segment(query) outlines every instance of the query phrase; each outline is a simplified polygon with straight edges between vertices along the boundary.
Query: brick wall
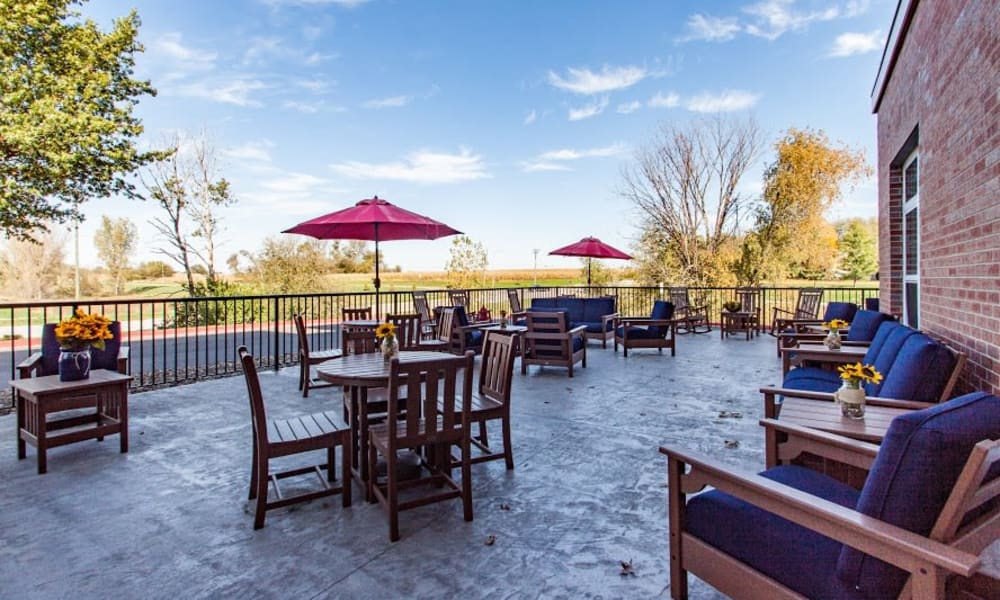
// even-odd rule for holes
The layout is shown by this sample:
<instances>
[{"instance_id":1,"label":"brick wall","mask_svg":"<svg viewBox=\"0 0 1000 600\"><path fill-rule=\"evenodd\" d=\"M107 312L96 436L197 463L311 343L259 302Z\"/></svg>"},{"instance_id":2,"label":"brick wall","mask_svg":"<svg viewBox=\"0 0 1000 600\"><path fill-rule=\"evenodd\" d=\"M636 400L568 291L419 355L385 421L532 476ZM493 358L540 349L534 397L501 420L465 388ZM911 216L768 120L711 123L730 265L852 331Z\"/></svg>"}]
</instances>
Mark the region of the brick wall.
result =
<instances>
[{"instance_id":1,"label":"brick wall","mask_svg":"<svg viewBox=\"0 0 1000 600\"><path fill-rule=\"evenodd\" d=\"M917 5L878 108L878 169L881 290L884 311L900 311L902 299L901 158L908 140L916 131L920 165L920 327L968 355L969 361L958 387L960 391L980 389L1000 394L1000 32L1000 2L981 0L923 0Z\"/></svg>"}]
</instances>

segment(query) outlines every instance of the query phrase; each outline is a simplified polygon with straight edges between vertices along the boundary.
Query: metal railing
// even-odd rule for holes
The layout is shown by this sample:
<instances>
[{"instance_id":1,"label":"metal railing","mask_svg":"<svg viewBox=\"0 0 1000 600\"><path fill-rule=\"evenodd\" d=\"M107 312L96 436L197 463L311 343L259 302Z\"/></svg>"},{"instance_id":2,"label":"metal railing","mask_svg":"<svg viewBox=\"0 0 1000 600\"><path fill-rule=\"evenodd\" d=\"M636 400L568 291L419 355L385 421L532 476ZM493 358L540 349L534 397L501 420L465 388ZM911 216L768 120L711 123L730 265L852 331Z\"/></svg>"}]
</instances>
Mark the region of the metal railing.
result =
<instances>
[{"instance_id":1,"label":"metal railing","mask_svg":"<svg viewBox=\"0 0 1000 600\"><path fill-rule=\"evenodd\" d=\"M129 345L133 390L145 390L238 373L236 347L246 345L262 367L280 368L297 362L298 342L291 316L301 312L307 316L311 348L318 350L340 347L340 319L342 308L374 306L373 292L166 299L144 299L14 303L0 304L0 408L10 405L9 380L14 378L18 364L40 349L42 325L68 318L76 307L122 322L122 343ZM615 296L620 315L648 315L654 300L667 297L666 287L607 286L579 287L517 287L523 308L530 307L532 298L571 295L582 297ZM469 309L487 308L494 316L509 308L508 288L468 289ZM689 288L692 303L709 305L709 315L717 320L723 302L735 298L735 288ZM763 322L769 326L774 306L791 309L795 304L799 288L762 288ZM823 302L846 301L862 305L867 297L877 297L878 289L852 288L826 288ZM382 314L416 312L410 292L395 291L381 294ZM449 304L448 289L426 291L429 307Z\"/></svg>"}]
</instances>

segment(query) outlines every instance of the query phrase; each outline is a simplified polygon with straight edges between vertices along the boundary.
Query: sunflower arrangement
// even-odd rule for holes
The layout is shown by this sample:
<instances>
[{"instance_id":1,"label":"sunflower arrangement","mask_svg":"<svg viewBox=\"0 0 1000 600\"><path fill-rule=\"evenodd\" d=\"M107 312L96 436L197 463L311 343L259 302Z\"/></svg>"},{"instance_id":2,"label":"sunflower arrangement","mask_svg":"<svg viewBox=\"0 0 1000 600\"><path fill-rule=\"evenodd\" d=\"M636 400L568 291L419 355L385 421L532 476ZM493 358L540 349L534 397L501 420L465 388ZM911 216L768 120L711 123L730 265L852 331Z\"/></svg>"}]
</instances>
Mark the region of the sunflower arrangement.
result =
<instances>
[{"instance_id":1,"label":"sunflower arrangement","mask_svg":"<svg viewBox=\"0 0 1000 600\"><path fill-rule=\"evenodd\" d=\"M60 322L55 329L55 335L60 346L64 348L77 349L90 345L99 350L105 350L105 340L113 340L113 335L110 329L110 320L102 315L86 313L78 308L72 316Z\"/></svg>"},{"instance_id":2,"label":"sunflower arrangement","mask_svg":"<svg viewBox=\"0 0 1000 600\"><path fill-rule=\"evenodd\" d=\"M877 371L873 365L859 363L841 365L838 369L841 379L848 383L848 386L858 388L863 383L870 383L877 384L882 380L883 376Z\"/></svg>"},{"instance_id":3,"label":"sunflower arrangement","mask_svg":"<svg viewBox=\"0 0 1000 600\"><path fill-rule=\"evenodd\" d=\"M840 319L834 319L828 322L823 323L823 327L835 332L839 331L840 329L849 328L850 323L844 320Z\"/></svg>"},{"instance_id":4,"label":"sunflower arrangement","mask_svg":"<svg viewBox=\"0 0 1000 600\"><path fill-rule=\"evenodd\" d=\"M395 338L395 325L391 323L386 322L380 324L376 330L375 333L376 338L380 340L384 343L391 343Z\"/></svg>"}]
</instances>

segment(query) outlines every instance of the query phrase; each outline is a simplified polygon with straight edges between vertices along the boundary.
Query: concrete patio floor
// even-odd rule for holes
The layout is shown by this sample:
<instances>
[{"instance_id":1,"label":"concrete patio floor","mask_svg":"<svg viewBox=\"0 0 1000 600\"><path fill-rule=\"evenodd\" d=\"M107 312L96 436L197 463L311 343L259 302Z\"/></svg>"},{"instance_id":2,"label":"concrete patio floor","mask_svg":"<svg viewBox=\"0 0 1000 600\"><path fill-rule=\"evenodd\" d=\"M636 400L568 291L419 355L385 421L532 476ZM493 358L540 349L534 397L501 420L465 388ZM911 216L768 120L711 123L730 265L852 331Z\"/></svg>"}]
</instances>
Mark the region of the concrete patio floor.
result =
<instances>
[{"instance_id":1,"label":"concrete patio floor","mask_svg":"<svg viewBox=\"0 0 1000 600\"><path fill-rule=\"evenodd\" d=\"M512 407L515 470L507 473L501 460L473 466L475 520L464 523L458 500L401 513L401 542L389 543L387 520L378 505L366 504L357 485L352 508L342 509L338 496L268 513L266 528L254 532L247 495L251 449L248 401L242 376L132 395L130 401L130 452L120 455L116 438L78 443L49 451L49 473L36 475L34 447L23 462L16 459L14 414L0 418L0 598L179 598L230 597L294 598L561 598L649 598L669 596L664 457L657 452L659 445L678 445L703 452L731 465L759 471L763 464L762 402L758 387L781 382L773 338L719 340L717 333L679 336L677 357L650 350L633 351L627 359L591 341L587 366L568 379L564 369L531 367L524 377L515 364ZM260 374L271 418L339 407L340 391L334 388L317 390L304 400L296 390L297 368ZM723 597L692 577L692 598ZM622 576L621 561L632 561L635 576ZM740 418L720 417L720 411L742 413Z\"/></svg>"}]
</instances>

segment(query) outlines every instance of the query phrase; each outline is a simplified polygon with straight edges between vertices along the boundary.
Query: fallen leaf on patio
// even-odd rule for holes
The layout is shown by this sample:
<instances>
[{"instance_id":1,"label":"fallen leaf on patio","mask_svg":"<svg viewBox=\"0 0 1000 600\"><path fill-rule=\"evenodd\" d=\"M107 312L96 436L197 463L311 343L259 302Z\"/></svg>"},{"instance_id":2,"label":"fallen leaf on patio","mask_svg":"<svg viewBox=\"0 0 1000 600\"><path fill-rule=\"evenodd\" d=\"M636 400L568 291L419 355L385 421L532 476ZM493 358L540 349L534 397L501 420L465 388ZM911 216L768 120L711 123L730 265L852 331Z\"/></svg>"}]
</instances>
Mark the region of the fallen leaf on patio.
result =
<instances>
[{"instance_id":1,"label":"fallen leaf on patio","mask_svg":"<svg viewBox=\"0 0 1000 600\"><path fill-rule=\"evenodd\" d=\"M737 440L724 440L724 446L729 449L739 448L739 441Z\"/></svg>"},{"instance_id":2,"label":"fallen leaf on patio","mask_svg":"<svg viewBox=\"0 0 1000 600\"><path fill-rule=\"evenodd\" d=\"M486 538L484 542L485 545L490 546L494 545L496 540L496 535L492 534L489 534Z\"/></svg>"},{"instance_id":3,"label":"fallen leaf on patio","mask_svg":"<svg viewBox=\"0 0 1000 600\"><path fill-rule=\"evenodd\" d=\"M509 511L511 508L509 504L503 503L501 504L500 505L500 510L507 511Z\"/></svg>"},{"instance_id":4,"label":"fallen leaf on patio","mask_svg":"<svg viewBox=\"0 0 1000 600\"><path fill-rule=\"evenodd\" d=\"M636 576L633 566L632 560L631 559L627 561L620 561L621 569L620 575L624 577L629 576Z\"/></svg>"},{"instance_id":5,"label":"fallen leaf on patio","mask_svg":"<svg viewBox=\"0 0 1000 600\"><path fill-rule=\"evenodd\" d=\"M722 410L724 411L719 411L718 418L742 418L742 413L733 411L733 412Z\"/></svg>"}]
</instances>

